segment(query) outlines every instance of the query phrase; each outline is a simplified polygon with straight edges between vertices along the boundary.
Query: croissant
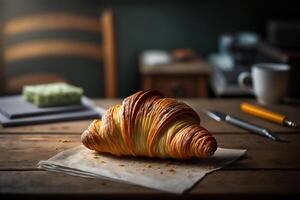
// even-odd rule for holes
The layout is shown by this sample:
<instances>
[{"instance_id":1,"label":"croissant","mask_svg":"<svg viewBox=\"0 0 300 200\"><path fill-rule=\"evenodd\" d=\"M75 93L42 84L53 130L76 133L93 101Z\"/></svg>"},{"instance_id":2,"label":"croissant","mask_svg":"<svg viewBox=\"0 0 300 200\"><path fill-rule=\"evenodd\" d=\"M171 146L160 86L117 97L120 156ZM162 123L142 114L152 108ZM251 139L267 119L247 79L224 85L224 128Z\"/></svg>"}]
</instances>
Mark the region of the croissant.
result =
<instances>
[{"instance_id":1,"label":"croissant","mask_svg":"<svg viewBox=\"0 0 300 200\"><path fill-rule=\"evenodd\" d=\"M83 133L81 137L82 143L88 148L100 152L104 152L119 156L143 156L150 157L186 159L193 157L197 157L202 158L211 156L217 150L217 143L214 137L204 128L200 124L200 119L196 112L187 105L172 98L165 98L160 92L151 90L137 92L123 100L122 105L118 104L107 110L101 120L94 120L87 129Z\"/></svg>"}]
</instances>

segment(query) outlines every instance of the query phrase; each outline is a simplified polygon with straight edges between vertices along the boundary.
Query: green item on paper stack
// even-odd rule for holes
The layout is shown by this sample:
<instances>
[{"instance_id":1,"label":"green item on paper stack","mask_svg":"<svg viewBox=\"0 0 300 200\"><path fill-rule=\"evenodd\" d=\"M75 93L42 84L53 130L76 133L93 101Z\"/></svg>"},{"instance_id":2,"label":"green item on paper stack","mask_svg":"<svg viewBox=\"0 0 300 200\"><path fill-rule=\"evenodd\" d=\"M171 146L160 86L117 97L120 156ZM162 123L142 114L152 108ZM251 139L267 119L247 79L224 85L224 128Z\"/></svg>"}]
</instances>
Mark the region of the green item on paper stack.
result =
<instances>
[{"instance_id":1,"label":"green item on paper stack","mask_svg":"<svg viewBox=\"0 0 300 200\"><path fill-rule=\"evenodd\" d=\"M60 106L67 105L80 104L81 102L81 98L83 94L83 89L78 87L74 86L64 83L51 83L49 84L32 85L24 86L23 89L23 95L26 100L30 102L39 107L47 107Z\"/></svg>"}]
</instances>

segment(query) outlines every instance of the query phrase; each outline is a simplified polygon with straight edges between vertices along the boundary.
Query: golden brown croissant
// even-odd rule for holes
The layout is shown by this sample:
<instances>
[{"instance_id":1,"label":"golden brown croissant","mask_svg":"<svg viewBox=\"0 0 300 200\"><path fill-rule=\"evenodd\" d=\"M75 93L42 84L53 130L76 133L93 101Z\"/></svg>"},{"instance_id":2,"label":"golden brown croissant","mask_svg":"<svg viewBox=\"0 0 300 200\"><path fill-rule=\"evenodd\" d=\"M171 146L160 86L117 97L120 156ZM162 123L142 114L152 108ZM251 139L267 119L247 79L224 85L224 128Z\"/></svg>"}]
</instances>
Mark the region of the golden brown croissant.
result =
<instances>
[{"instance_id":1,"label":"golden brown croissant","mask_svg":"<svg viewBox=\"0 0 300 200\"><path fill-rule=\"evenodd\" d=\"M175 158L186 159L192 157L207 157L212 155L218 147L216 141L209 132L200 125L200 119L196 112L187 105L172 98L165 98L161 93L152 90L138 92L126 98L121 105L116 105L107 110L101 120L94 120L81 136L81 140L86 147L97 152L105 152L119 156L123 155L156 157L165 158L170 157Z\"/></svg>"}]
</instances>

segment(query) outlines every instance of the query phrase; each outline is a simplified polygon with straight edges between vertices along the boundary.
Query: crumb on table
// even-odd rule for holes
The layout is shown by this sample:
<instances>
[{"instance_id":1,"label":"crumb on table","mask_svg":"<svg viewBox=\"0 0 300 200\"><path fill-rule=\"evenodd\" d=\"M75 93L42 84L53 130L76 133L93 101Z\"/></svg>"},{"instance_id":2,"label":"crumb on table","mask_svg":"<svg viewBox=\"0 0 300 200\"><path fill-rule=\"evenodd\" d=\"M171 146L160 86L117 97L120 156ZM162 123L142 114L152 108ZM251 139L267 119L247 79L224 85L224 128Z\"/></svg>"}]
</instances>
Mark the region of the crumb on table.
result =
<instances>
[{"instance_id":1,"label":"crumb on table","mask_svg":"<svg viewBox=\"0 0 300 200\"><path fill-rule=\"evenodd\" d=\"M176 170L172 168L168 170L169 172L176 173Z\"/></svg>"},{"instance_id":2,"label":"crumb on table","mask_svg":"<svg viewBox=\"0 0 300 200\"><path fill-rule=\"evenodd\" d=\"M65 143L72 142L72 140L69 140L65 139L67 140L62 140L62 143Z\"/></svg>"}]
</instances>

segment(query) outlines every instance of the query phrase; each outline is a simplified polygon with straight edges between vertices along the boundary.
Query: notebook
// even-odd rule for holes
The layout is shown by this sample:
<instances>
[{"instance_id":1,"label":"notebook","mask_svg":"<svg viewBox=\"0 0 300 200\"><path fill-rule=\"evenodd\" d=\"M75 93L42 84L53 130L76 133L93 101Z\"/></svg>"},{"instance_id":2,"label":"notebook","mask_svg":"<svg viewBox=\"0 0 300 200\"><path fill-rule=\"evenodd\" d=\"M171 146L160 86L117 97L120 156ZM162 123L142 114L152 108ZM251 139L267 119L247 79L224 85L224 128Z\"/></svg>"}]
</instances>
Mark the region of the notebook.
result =
<instances>
[{"instance_id":1,"label":"notebook","mask_svg":"<svg viewBox=\"0 0 300 200\"><path fill-rule=\"evenodd\" d=\"M3 127L25 125L31 125L41 123L57 122L64 121L84 119L90 119L99 118L100 114L98 110L94 104L89 98L85 97L82 98L81 104L75 105L63 106L43 108L40 108L26 101L20 94L16 96L9 96L0 98L0 122Z\"/></svg>"}]
</instances>

